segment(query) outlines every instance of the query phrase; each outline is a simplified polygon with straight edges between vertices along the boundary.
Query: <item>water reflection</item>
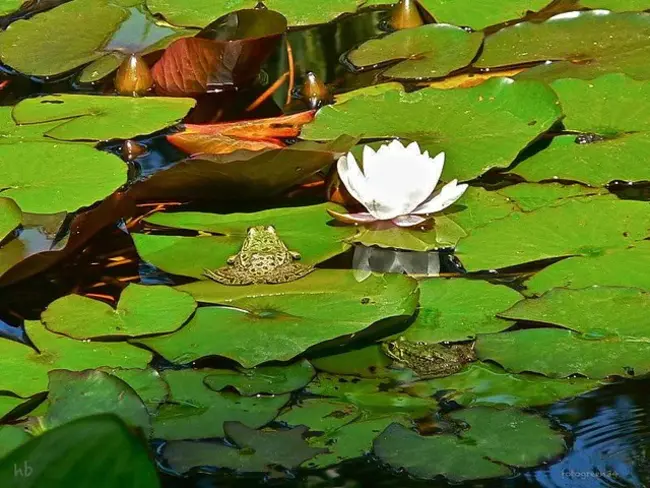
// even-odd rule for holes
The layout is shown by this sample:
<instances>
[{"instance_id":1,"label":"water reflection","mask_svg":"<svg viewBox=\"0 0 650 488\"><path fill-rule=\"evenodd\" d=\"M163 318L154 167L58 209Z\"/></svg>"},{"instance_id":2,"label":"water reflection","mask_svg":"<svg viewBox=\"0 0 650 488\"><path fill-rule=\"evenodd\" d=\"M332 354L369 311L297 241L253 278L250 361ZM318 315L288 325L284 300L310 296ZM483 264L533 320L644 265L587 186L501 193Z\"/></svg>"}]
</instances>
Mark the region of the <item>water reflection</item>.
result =
<instances>
[{"instance_id":1,"label":"water reflection","mask_svg":"<svg viewBox=\"0 0 650 488\"><path fill-rule=\"evenodd\" d=\"M399 273L431 277L440 275L441 263L440 253L436 252L421 252L405 251L363 246L355 246L353 257L353 265L355 279L360 282L368 278L373 272L394 273Z\"/></svg>"}]
</instances>

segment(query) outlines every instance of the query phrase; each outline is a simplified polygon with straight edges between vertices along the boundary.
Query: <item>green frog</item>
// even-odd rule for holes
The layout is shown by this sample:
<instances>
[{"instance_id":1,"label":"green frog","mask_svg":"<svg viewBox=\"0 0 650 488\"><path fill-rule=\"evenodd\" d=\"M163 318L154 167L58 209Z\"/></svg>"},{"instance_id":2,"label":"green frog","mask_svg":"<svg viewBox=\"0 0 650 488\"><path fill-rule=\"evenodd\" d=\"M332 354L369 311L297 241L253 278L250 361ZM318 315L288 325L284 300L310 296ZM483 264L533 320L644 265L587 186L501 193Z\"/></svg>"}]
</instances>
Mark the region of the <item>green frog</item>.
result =
<instances>
[{"instance_id":1,"label":"green frog","mask_svg":"<svg viewBox=\"0 0 650 488\"><path fill-rule=\"evenodd\" d=\"M476 360L473 344L455 344L449 345L408 341L404 339L399 339L381 344L385 354L395 361L398 365L411 369L420 377L439 377L453 374L463 369L465 365Z\"/></svg>"},{"instance_id":2,"label":"green frog","mask_svg":"<svg viewBox=\"0 0 650 488\"><path fill-rule=\"evenodd\" d=\"M273 284L284 283L299 279L313 271L312 267L294 261L300 260L300 254L289 250L277 234L274 226L255 226L249 228L241 249L238 254L228 258L227 265L213 271L205 269L204 275L215 281L226 285Z\"/></svg>"}]
</instances>

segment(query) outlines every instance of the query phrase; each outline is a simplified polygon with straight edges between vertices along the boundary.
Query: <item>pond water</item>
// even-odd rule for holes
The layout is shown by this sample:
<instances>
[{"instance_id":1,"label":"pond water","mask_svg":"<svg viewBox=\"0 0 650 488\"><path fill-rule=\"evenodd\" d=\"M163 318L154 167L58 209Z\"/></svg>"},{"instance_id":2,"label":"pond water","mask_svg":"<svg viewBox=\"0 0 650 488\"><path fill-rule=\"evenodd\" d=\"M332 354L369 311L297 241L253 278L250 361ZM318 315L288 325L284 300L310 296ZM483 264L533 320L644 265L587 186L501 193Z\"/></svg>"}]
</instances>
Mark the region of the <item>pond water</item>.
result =
<instances>
[{"instance_id":1,"label":"pond water","mask_svg":"<svg viewBox=\"0 0 650 488\"><path fill-rule=\"evenodd\" d=\"M80 486L80 477L116 487L123 472L138 486L479 487L650 487L650 318L650 23L650 2L638 0L505 1L474 7L469 0L406 2L417 25L395 30L395 7L379 1L300 4L268 0L268 11L243 0L232 8L201 1L71 0L0 4L0 279L0 481L8 486ZM350 213L369 210L335 161L349 151L368 168L367 143L376 150L395 138L444 157L441 180L470 183L457 199L413 227L395 226L390 219L350 226ZM145 97L116 96L116 68L126 66L129 52L141 53L156 85ZM375 200L392 201L427 179L422 173L408 179L407 153L393 145L393 164L402 164ZM254 265L259 257L285 262L271 273ZM305 84L311 76L327 87ZM150 75L141 67L131 79Z\"/></svg>"}]
</instances>

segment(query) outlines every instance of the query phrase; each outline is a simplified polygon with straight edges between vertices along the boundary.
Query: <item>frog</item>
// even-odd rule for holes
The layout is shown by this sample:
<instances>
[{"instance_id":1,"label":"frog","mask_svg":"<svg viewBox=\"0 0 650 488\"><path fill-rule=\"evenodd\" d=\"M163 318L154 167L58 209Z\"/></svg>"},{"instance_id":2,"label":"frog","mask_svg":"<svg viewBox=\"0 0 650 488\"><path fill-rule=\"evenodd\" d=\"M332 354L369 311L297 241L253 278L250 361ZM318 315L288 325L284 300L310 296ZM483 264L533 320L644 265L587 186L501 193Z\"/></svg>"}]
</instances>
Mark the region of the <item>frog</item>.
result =
<instances>
[{"instance_id":1,"label":"frog","mask_svg":"<svg viewBox=\"0 0 650 488\"><path fill-rule=\"evenodd\" d=\"M274 226L268 225L266 226L253 226L248 228L246 237L239 252L235 255L228 257L227 265L213 271L208 269L204 270L204 274L207 278L225 285L274 284L286 283L302 278L313 271L313 267L295 262L301 259L300 253L289 250L285 243L279 237Z\"/></svg>"},{"instance_id":2,"label":"frog","mask_svg":"<svg viewBox=\"0 0 650 488\"><path fill-rule=\"evenodd\" d=\"M382 348L385 354L401 367L409 368L420 377L438 377L447 376L458 372L463 369L465 365L477 359L474 350L474 343L467 344L463 343L446 345L439 343L414 342L401 338L397 340L382 343Z\"/></svg>"}]
</instances>

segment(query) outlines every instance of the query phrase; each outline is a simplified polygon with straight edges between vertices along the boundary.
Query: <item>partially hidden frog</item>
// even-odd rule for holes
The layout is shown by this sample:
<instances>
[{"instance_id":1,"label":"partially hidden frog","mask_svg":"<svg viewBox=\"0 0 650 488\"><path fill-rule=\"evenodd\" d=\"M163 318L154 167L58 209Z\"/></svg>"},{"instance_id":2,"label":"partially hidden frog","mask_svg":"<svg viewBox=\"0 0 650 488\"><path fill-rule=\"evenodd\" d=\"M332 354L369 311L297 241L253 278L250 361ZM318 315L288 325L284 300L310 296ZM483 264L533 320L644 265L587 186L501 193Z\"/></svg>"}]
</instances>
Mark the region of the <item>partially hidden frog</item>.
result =
<instances>
[{"instance_id":1,"label":"partially hidden frog","mask_svg":"<svg viewBox=\"0 0 650 488\"><path fill-rule=\"evenodd\" d=\"M255 226L248 229L247 235L238 254L228 258L227 265L212 271L206 269L203 275L219 283L227 285L272 284L286 283L303 277L313 271L312 267L296 262L300 258L300 254L289 250L277 234L274 226Z\"/></svg>"},{"instance_id":2,"label":"partially hidden frog","mask_svg":"<svg viewBox=\"0 0 650 488\"><path fill-rule=\"evenodd\" d=\"M450 375L458 372L463 369L465 365L476 360L473 344L454 344L448 345L433 343L414 342L402 339L382 343L382 348L385 354L395 361L399 366L411 369L420 377L438 377Z\"/></svg>"}]
</instances>

